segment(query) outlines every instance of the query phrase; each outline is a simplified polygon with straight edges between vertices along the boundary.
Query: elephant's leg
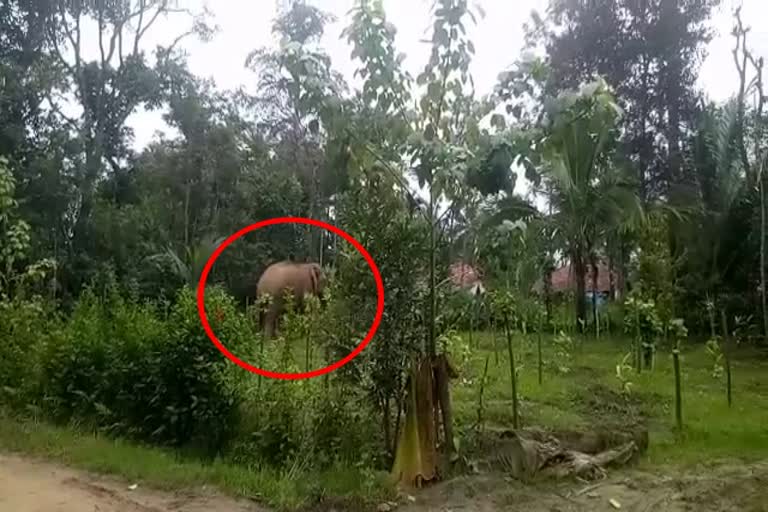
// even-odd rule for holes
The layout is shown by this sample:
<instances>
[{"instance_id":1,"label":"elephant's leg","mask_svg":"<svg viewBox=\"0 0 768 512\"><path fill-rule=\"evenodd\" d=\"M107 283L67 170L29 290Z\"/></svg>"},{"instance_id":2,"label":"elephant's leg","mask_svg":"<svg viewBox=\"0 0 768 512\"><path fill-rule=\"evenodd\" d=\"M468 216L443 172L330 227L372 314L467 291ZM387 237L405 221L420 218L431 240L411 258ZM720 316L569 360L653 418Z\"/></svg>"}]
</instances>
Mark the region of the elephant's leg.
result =
<instances>
[{"instance_id":1,"label":"elephant's leg","mask_svg":"<svg viewBox=\"0 0 768 512\"><path fill-rule=\"evenodd\" d=\"M268 339L274 338L277 334L278 330L279 320L282 315L284 307L282 299L276 298L270 305L267 314L267 318L266 325L268 329Z\"/></svg>"},{"instance_id":2,"label":"elephant's leg","mask_svg":"<svg viewBox=\"0 0 768 512\"><path fill-rule=\"evenodd\" d=\"M275 336L276 313L275 308L271 307L264 313L264 323L263 327L264 335L266 339L271 339Z\"/></svg>"}]
</instances>

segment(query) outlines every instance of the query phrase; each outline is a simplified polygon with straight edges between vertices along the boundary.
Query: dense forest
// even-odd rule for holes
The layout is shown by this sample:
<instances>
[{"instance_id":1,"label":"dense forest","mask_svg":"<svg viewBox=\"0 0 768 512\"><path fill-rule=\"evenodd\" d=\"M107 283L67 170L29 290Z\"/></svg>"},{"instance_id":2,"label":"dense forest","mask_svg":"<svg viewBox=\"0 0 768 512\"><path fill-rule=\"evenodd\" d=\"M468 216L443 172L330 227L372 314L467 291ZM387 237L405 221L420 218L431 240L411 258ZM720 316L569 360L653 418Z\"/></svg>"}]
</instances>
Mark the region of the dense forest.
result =
<instances>
[{"instance_id":1,"label":"dense forest","mask_svg":"<svg viewBox=\"0 0 768 512\"><path fill-rule=\"evenodd\" d=\"M257 92L225 91L190 72L181 44L186 38L215 38L211 16L166 0L68 1L11 0L0 3L0 404L13 422L29 417L177 450L192 457L220 456L249 468L290 468L289 476L336 467L392 471L401 482L429 481L454 471L480 436L489 359L512 384L508 421L533 423L519 399L524 371L539 381L573 370L571 354L598 344L615 346L620 359L607 362L628 395L627 373L654 372L662 353L674 355L676 428L683 429L679 361L683 341L708 352L727 377L728 405L731 401L732 344L759 350L768 335L766 287L766 169L768 148L762 57L751 50L749 29L738 8L733 13L733 68L739 87L725 103L710 103L695 83L712 31L710 19L720 0L550 0L548 9L526 19L524 52L513 62L501 62L496 86L489 95L477 95L469 68L476 50L466 28L483 20L483 12L465 0L437 0L431 13L428 60L415 78L406 72L381 0L356 0L343 33L362 85L355 89L344 81L320 43L331 15L302 0L287 2L272 24L279 45L253 49L244 65L253 72ZM385 311L375 336L361 355L331 374L299 383L260 378L234 366L216 349L200 326L194 297L202 269L224 238L257 221L286 216L308 217L336 225L359 241L375 260L385 287ZM237 357L274 371L318 369L347 355L364 337L376 313L375 281L369 266L352 246L327 231L295 223L256 230L232 244L216 262L207 284L206 307L215 333ZM254 314L256 279L270 263L285 259L320 262L330 279L328 304L289 314L278 342L264 340ZM179 136L157 138L136 152L128 119L142 109L158 111ZM145 42L164 16L188 17L192 28L152 50ZM456 267L476 270L483 287L469 291L454 280ZM85 52L85 26L94 26L98 56ZM520 193L522 179L532 194Z\"/></svg>"}]
</instances>

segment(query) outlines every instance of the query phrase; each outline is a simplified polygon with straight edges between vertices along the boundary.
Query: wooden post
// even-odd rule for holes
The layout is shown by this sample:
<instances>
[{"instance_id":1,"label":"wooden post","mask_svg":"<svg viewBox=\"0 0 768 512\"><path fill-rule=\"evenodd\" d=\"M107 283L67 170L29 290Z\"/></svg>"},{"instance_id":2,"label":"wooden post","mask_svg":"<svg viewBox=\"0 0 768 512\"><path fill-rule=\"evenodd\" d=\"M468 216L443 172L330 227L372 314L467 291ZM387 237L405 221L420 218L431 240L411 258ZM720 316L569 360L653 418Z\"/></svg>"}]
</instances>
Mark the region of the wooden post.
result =
<instances>
[{"instance_id":1,"label":"wooden post","mask_svg":"<svg viewBox=\"0 0 768 512\"><path fill-rule=\"evenodd\" d=\"M683 424L682 421L682 408L681 385L681 379L679 355L679 349L675 348L672 353L673 361L675 384L675 412L677 428L679 433L682 433Z\"/></svg>"}]
</instances>

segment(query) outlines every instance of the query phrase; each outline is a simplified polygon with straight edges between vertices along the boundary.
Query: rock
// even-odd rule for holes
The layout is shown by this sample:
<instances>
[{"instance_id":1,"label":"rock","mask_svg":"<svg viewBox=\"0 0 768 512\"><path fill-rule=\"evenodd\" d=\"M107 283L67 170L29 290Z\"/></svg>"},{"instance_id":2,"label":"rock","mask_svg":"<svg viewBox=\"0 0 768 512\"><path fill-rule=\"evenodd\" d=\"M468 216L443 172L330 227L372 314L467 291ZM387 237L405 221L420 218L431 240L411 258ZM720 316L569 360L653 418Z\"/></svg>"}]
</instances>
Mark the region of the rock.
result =
<instances>
[{"instance_id":1,"label":"rock","mask_svg":"<svg viewBox=\"0 0 768 512\"><path fill-rule=\"evenodd\" d=\"M382 503L377 506L377 512L391 512L393 508L392 507L389 503Z\"/></svg>"}]
</instances>

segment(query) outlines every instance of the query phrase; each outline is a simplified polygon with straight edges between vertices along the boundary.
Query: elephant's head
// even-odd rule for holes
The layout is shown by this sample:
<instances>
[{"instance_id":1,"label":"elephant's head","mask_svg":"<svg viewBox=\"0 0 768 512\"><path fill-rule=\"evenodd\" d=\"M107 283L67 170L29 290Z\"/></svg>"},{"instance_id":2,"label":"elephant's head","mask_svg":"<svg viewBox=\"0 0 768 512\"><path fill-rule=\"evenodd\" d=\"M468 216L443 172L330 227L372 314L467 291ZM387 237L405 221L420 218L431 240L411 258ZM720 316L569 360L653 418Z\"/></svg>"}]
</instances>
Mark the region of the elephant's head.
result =
<instances>
[{"instance_id":1,"label":"elephant's head","mask_svg":"<svg viewBox=\"0 0 768 512\"><path fill-rule=\"evenodd\" d=\"M307 266L310 276L311 292L319 298L323 306L325 307L326 297L324 292L327 284L327 277L318 263L309 263Z\"/></svg>"}]
</instances>

